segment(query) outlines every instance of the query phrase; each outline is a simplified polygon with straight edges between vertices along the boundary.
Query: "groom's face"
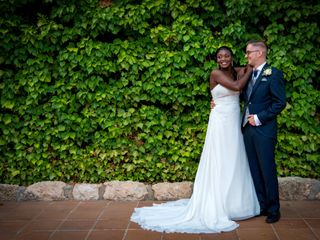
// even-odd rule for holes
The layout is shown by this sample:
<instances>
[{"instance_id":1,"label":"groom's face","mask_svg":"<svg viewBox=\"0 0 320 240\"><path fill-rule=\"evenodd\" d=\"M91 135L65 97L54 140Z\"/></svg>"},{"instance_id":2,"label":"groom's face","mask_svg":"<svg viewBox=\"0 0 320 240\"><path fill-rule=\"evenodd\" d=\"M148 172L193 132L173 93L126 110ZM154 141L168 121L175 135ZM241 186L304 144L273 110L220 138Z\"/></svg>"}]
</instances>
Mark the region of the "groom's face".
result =
<instances>
[{"instance_id":1,"label":"groom's face","mask_svg":"<svg viewBox=\"0 0 320 240\"><path fill-rule=\"evenodd\" d=\"M252 46L254 45L249 44L248 46L247 44L246 52L245 56L247 60L249 65L253 66L251 67L256 67L258 56L260 51L258 47Z\"/></svg>"}]
</instances>

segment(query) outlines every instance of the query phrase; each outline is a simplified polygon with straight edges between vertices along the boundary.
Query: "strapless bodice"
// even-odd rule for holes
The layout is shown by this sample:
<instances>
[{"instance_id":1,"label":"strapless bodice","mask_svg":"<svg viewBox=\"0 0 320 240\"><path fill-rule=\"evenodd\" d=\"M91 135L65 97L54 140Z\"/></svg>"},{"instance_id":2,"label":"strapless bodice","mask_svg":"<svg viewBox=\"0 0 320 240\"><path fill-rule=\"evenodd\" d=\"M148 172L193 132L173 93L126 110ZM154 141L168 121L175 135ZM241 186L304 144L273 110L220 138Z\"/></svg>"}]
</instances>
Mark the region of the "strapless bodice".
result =
<instances>
[{"instance_id":1,"label":"strapless bodice","mask_svg":"<svg viewBox=\"0 0 320 240\"><path fill-rule=\"evenodd\" d=\"M220 103L239 103L239 94L241 94L237 91L234 91L227 88L219 84L211 90L212 99L213 99L216 105Z\"/></svg>"}]
</instances>

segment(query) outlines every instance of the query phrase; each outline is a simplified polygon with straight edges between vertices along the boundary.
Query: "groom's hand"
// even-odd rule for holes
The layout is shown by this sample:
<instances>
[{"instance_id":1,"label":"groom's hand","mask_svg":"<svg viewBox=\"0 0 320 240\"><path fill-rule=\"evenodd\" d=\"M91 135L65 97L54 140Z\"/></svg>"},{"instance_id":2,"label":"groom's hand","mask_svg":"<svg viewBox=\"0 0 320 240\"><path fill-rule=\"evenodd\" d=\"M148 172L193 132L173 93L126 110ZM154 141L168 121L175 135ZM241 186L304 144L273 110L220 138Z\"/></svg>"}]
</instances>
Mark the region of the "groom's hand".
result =
<instances>
[{"instance_id":1,"label":"groom's hand","mask_svg":"<svg viewBox=\"0 0 320 240\"><path fill-rule=\"evenodd\" d=\"M254 115L249 115L248 117L248 121L250 125L255 126L256 126L255 120L254 119Z\"/></svg>"}]
</instances>

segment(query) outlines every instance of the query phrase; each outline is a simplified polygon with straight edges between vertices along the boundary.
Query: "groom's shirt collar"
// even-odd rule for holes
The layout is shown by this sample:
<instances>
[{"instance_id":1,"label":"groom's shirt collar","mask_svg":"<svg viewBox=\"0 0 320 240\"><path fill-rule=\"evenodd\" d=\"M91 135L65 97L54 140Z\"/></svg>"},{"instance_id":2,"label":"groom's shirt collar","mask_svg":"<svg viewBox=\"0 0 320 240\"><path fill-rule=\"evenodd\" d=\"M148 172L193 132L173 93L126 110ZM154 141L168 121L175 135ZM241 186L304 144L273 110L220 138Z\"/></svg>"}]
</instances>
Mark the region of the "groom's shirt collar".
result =
<instances>
[{"instance_id":1,"label":"groom's shirt collar","mask_svg":"<svg viewBox=\"0 0 320 240\"><path fill-rule=\"evenodd\" d=\"M260 73L266 63L265 61L264 63L259 66L255 69L253 69L258 71L258 77Z\"/></svg>"}]
</instances>

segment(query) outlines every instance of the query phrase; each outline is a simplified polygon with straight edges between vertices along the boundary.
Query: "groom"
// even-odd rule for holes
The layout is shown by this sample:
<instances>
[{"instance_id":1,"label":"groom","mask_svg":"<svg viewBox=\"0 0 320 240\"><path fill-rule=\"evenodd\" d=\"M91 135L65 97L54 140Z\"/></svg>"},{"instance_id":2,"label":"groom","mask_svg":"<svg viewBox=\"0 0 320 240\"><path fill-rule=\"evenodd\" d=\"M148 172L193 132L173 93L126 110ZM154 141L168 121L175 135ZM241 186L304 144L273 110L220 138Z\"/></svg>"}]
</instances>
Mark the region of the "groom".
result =
<instances>
[{"instance_id":1,"label":"groom","mask_svg":"<svg viewBox=\"0 0 320 240\"><path fill-rule=\"evenodd\" d=\"M253 72L251 80L249 80L242 93L244 102L244 113L242 117L242 131L250 168L261 210L260 215L267 216L266 223L272 223L277 222L280 218L280 209L278 184L275 160L275 148L277 140L277 116L286 106L284 81L282 72L275 68L271 67L266 63L267 47L263 41L251 41L247 44L246 51L246 57L249 65L253 67Z\"/></svg>"}]
</instances>

